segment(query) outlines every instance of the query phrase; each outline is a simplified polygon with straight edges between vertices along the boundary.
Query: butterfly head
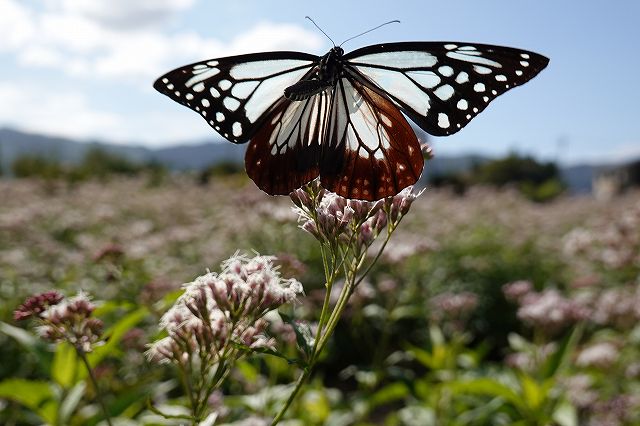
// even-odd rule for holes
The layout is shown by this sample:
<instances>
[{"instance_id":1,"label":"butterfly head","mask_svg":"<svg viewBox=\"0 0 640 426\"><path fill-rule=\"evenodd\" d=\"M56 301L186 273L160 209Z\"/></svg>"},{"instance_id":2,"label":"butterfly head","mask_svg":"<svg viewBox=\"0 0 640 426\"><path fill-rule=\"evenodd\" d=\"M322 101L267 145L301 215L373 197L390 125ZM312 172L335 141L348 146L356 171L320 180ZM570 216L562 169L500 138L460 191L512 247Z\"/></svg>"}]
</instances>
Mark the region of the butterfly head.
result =
<instances>
[{"instance_id":1,"label":"butterfly head","mask_svg":"<svg viewBox=\"0 0 640 426\"><path fill-rule=\"evenodd\" d=\"M334 46L330 51L329 53L339 58L343 56L344 54L344 50L339 46Z\"/></svg>"}]
</instances>

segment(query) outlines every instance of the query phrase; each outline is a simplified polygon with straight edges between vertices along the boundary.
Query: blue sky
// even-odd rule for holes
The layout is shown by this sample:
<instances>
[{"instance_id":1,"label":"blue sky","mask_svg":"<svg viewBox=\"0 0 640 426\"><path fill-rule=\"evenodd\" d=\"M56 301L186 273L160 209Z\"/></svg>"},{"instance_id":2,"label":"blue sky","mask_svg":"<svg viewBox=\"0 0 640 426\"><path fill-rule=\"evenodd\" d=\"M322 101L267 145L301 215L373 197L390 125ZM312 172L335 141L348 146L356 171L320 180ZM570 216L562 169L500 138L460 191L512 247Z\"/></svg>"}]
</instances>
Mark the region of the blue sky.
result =
<instances>
[{"instance_id":1,"label":"blue sky","mask_svg":"<svg viewBox=\"0 0 640 426\"><path fill-rule=\"evenodd\" d=\"M279 1L137 0L0 0L0 126L77 138L94 138L153 146L217 138L216 134L194 113L154 91L151 86L157 76L180 65L207 58L266 50L300 50L323 55L332 45L303 17L310 14L337 42L393 18L403 23L390 25L345 44L346 51L369 44L393 41L424 40L468 41L512 46L539 52L551 58L550 66L531 82L500 97L464 129L451 137L430 139L437 155L473 152L497 156L513 150L567 163L616 161L640 157L640 84L637 76L640 65L638 50L640 1L516 1L512 0L458 1L330 1L317 2Z\"/></svg>"}]
</instances>

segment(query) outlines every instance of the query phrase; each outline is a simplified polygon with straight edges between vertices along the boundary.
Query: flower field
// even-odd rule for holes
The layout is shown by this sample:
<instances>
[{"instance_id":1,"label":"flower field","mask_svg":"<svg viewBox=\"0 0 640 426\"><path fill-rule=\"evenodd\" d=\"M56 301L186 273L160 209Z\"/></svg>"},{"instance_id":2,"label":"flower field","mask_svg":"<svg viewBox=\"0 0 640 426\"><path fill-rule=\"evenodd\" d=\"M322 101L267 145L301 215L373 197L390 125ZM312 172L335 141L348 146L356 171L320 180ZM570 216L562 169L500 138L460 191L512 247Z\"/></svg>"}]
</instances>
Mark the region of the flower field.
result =
<instances>
[{"instance_id":1,"label":"flower field","mask_svg":"<svg viewBox=\"0 0 640 426\"><path fill-rule=\"evenodd\" d=\"M201 186L188 176L172 176L159 183L141 177L71 184L23 179L0 182L0 424L116 425L270 425L276 417L282 425L640 425L640 193L629 193L604 203L589 197L562 197L545 205L527 201L516 192L473 188L463 197L430 188L416 198L376 205L347 203L319 193L318 200L267 196L245 178L231 175Z\"/></svg>"}]
</instances>

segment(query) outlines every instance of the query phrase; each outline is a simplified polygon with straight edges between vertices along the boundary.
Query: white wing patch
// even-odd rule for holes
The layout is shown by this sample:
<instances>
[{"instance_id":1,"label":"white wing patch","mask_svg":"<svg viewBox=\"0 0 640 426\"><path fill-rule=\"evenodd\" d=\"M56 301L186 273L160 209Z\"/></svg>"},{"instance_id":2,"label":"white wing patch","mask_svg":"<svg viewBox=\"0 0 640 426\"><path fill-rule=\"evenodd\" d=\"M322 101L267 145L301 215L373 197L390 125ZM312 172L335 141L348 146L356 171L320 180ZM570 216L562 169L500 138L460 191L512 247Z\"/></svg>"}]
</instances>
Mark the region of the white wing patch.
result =
<instances>
[{"instance_id":1,"label":"white wing patch","mask_svg":"<svg viewBox=\"0 0 640 426\"><path fill-rule=\"evenodd\" d=\"M226 138L235 143L247 142L258 130L257 123L279 99L283 98L284 89L304 77L315 65L318 59L316 56L293 52L276 52L272 54L254 54L210 60L185 66L169 72L155 82L154 87L161 92L197 112L206 119L207 123Z\"/></svg>"},{"instance_id":2,"label":"white wing patch","mask_svg":"<svg viewBox=\"0 0 640 426\"><path fill-rule=\"evenodd\" d=\"M327 117L328 97L328 93L324 92L305 101L297 102L290 102L286 109L280 113L274 115L271 123L275 125L269 140L270 149L271 155L280 155L285 153L290 149L295 149L299 146L308 146L313 143L320 143L320 136L322 131L325 127L325 122Z\"/></svg>"},{"instance_id":3,"label":"white wing patch","mask_svg":"<svg viewBox=\"0 0 640 426\"><path fill-rule=\"evenodd\" d=\"M393 52L377 53L360 56L355 62L381 66L391 66L395 68L405 69L421 67L431 67L437 64L438 60L435 56L429 53L421 51L391 51Z\"/></svg>"},{"instance_id":4,"label":"white wing patch","mask_svg":"<svg viewBox=\"0 0 640 426\"><path fill-rule=\"evenodd\" d=\"M245 105L248 120L253 123L259 118L262 112L276 101L283 96L283 90L301 79L308 70L302 69L279 75L263 81L258 85L253 94L248 100ZM282 88L282 90L277 89Z\"/></svg>"},{"instance_id":5,"label":"white wing patch","mask_svg":"<svg viewBox=\"0 0 640 426\"><path fill-rule=\"evenodd\" d=\"M546 65L547 59L539 55L510 48L462 43L412 42L385 44L366 47L346 55L348 72L366 84L370 82L387 95L401 110L426 131L438 137L454 133L463 127L495 98L511 88L524 83L534 76Z\"/></svg>"},{"instance_id":6,"label":"white wing patch","mask_svg":"<svg viewBox=\"0 0 640 426\"><path fill-rule=\"evenodd\" d=\"M282 72L285 69L290 69L311 66L313 62L309 61L293 60L276 60L271 61L267 60L268 61L245 62L236 65L231 68L229 73L231 77L237 80L257 80L269 77Z\"/></svg>"}]
</instances>

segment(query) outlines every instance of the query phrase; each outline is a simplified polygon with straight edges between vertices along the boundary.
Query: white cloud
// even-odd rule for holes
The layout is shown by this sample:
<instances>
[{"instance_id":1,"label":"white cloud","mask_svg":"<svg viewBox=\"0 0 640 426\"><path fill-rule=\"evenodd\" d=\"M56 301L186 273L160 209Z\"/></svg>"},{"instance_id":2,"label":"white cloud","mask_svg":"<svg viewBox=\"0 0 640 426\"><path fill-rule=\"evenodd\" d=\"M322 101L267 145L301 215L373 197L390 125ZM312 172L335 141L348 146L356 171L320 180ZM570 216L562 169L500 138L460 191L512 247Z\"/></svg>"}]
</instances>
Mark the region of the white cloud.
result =
<instances>
[{"instance_id":1,"label":"white cloud","mask_svg":"<svg viewBox=\"0 0 640 426\"><path fill-rule=\"evenodd\" d=\"M5 75L19 75L20 67L30 70L30 79L0 79L0 126L11 126L31 131L76 138L98 138L115 141L157 144L216 136L197 115L185 110L181 113L174 108L158 109L154 104L138 112L121 110L119 105L130 101L147 106L146 96L150 96L148 103L169 101L154 93L158 97L151 97L151 84L156 77L173 68L197 60L258 51L281 50L314 51L325 43L316 31L309 31L297 25L262 22L225 41L200 34L191 29L178 29L162 24L194 4L195 0L43 0L37 2L26 2L19 0L0 0L0 53L13 55L15 65L6 68ZM131 85L130 99L111 99L103 93L108 86L117 87L123 84ZM51 70L59 70L68 77L55 76L64 83L59 86L52 84L47 75ZM78 81L83 91L66 91ZM100 95L94 95L91 89L100 85ZM132 25L136 19L140 19L140 25Z\"/></svg>"},{"instance_id":2,"label":"white cloud","mask_svg":"<svg viewBox=\"0 0 640 426\"><path fill-rule=\"evenodd\" d=\"M32 22L33 17L29 10L19 3L12 0L0 0L0 51L8 51L21 48L27 43L35 37L36 33L34 26Z\"/></svg>"},{"instance_id":3,"label":"white cloud","mask_svg":"<svg viewBox=\"0 0 640 426\"><path fill-rule=\"evenodd\" d=\"M112 130L122 126L123 122L122 118L115 114L94 110L85 96L79 93L60 92L55 90L43 91L33 86L26 85L22 86L14 83L0 83L0 116L3 120L3 124L31 131L77 138L84 138L102 136L110 134Z\"/></svg>"},{"instance_id":4,"label":"white cloud","mask_svg":"<svg viewBox=\"0 0 640 426\"><path fill-rule=\"evenodd\" d=\"M101 0L57 0L58 5L65 11L82 16L105 26L117 28L136 28L163 23L174 14L193 6L196 0Z\"/></svg>"},{"instance_id":5,"label":"white cloud","mask_svg":"<svg viewBox=\"0 0 640 426\"><path fill-rule=\"evenodd\" d=\"M147 84L149 80L173 67L198 60L234 54L273 50L313 50L322 45L323 41L317 33L289 24L261 23L226 43L214 38L201 36L190 29L171 33L163 32L158 24L176 12L190 7L194 0L114 0L110 1L84 0L48 0L43 10L32 9L17 0L0 0L0 50L13 51L19 64L26 66L36 66L56 68L70 74L93 78L125 79ZM140 20L154 25L128 25L129 20Z\"/></svg>"}]
</instances>

